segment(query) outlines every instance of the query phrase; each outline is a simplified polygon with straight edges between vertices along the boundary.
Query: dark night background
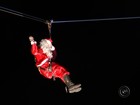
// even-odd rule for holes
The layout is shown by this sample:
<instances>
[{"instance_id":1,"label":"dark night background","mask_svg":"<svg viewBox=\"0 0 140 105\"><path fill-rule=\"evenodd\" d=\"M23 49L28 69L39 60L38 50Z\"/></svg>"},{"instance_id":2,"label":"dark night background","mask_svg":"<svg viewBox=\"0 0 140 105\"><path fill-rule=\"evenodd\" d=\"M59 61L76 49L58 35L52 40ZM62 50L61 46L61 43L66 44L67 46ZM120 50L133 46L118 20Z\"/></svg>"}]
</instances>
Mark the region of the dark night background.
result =
<instances>
[{"instance_id":1,"label":"dark night background","mask_svg":"<svg viewBox=\"0 0 140 105\"><path fill-rule=\"evenodd\" d=\"M9 104L20 105L22 104L27 105L55 105L60 104L65 105L69 104L88 105L126 105L130 104L134 105L138 101L136 97L138 94L138 70L140 69L139 50L140 41L139 43L140 33L140 19L122 20L99 21L93 22L80 22L70 23L52 24L52 35L53 43L56 48L58 54L57 55L56 62L67 68L71 73L71 78L73 82L82 84L82 90L80 93L70 94L65 93L64 84L58 79L55 81L47 79L41 76L35 66L33 57L30 52L30 43L28 39L29 35L34 36L35 40L38 41L48 36L48 30L47 25L37 21L21 17L1 11L0 12L0 28L1 42L0 40L1 48L1 71L0 75L1 85L0 83L1 91L1 105ZM62 2L56 1L14 0L10 1L1 0L0 5L1 6L8 8L34 16L44 19L53 19L54 21L69 20L94 19L123 17L140 16L138 3L121 1L122 2L114 1L95 1L90 2L86 1L83 2L69 1ZM117 90L124 85L129 87L131 92L129 97L125 98L120 97Z\"/></svg>"}]
</instances>

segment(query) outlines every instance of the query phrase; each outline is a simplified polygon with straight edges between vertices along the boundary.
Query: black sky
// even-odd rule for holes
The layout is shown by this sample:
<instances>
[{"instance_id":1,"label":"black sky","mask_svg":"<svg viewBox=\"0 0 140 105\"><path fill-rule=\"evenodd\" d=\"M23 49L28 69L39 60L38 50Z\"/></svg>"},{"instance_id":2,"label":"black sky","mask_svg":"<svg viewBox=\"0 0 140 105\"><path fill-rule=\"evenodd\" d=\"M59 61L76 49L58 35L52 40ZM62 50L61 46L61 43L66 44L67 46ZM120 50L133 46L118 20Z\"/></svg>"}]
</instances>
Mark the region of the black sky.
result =
<instances>
[{"instance_id":1,"label":"black sky","mask_svg":"<svg viewBox=\"0 0 140 105\"><path fill-rule=\"evenodd\" d=\"M29 35L33 35L37 41L41 40L43 38L48 37L48 30L46 24L33 20L0 11L0 23L1 28L0 32L1 36L1 63L2 61L1 73L2 101L6 103L13 103L16 105L22 104L41 105L71 104L79 103L85 105L91 104L92 105L106 105L104 104L113 105L128 105L129 103L137 101L136 95L138 88L138 72L140 65L139 58L139 33L140 35L139 27L140 19L128 20L122 20L90 22L83 22L52 24L52 37L54 41L53 43L56 47L58 53L56 61L67 68L71 73L71 77L74 82L82 83L83 90L79 93L75 94L66 94L64 88L65 86L59 79L55 81L45 79L38 72L34 64L34 59L30 52L30 44L28 39ZM118 1L87 1L80 2L74 1L64 1L66 2L55 1L15 0L9 1L1 0L0 5L1 6L44 19L52 19L55 21L88 19L111 18L138 16L140 15L138 11L139 8L137 3L132 2ZM132 92L128 98L121 98L118 93L118 89L124 85L128 86Z\"/></svg>"}]
</instances>

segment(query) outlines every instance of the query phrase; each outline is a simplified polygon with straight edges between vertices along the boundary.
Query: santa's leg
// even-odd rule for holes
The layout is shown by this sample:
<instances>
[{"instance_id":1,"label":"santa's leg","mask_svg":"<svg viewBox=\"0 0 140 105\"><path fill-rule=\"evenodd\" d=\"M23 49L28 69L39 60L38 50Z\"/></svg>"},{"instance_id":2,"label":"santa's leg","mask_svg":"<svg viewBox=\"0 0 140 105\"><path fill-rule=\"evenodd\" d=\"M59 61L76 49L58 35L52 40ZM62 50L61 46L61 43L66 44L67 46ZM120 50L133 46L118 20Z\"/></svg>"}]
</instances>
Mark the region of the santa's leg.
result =
<instances>
[{"instance_id":1,"label":"santa's leg","mask_svg":"<svg viewBox=\"0 0 140 105\"><path fill-rule=\"evenodd\" d=\"M65 75L64 78L64 82L66 85L65 90L66 88L66 92L71 93L80 92L82 88L81 89L81 84L74 84L71 80L69 76L70 75Z\"/></svg>"},{"instance_id":2,"label":"santa's leg","mask_svg":"<svg viewBox=\"0 0 140 105\"><path fill-rule=\"evenodd\" d=\"M65 87L66 91L66 92L71 93L73 93L81 91L82 87L81 89L81 84L74 84L71 80L69 75L71 74L63 67L55 63L54 65L53 63L52 69L53 67L54 76L60 78L66 85L66 89Z\"/></svg>"}]
</instances>

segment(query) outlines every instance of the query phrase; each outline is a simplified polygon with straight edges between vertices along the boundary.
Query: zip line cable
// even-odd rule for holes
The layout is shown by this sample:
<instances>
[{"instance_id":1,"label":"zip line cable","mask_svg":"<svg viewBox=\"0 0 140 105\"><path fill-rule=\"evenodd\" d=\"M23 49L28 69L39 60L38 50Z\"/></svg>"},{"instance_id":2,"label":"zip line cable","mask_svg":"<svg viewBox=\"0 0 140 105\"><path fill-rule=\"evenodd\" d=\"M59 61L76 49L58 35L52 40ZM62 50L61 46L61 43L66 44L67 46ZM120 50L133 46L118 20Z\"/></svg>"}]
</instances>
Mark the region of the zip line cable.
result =
<instances>
[{"instance_id":1,"label":"zip line cable","mask_svg":"<svg viewBox=\"0 0 140 105\"><path fill-rule=\"evenodd\" d=\"M122 17L118 18L109 18L95 19L89 19L77 20L73 20L59 21L55 21L51 20L52 23L65 23L80 22L88 22L99 21L103 21L118 20L127 20L136 19L140 19L140 17ZM0 6L0 11L6 12L11 14L26 18L37 21L43 23L47 24L48 22L48 20L43 19L30 15L20 12L10 9Z\"/></svg>"},{"instance_id":2,"label":"zip line cable","mask_svg":"<svg viewBox=\"0 0 140 105\"><path fill-rule=\"evenodd\" d=\"M46 20L33 16L20 12L10 9L0 6L0 11L6 12L11 14L16 15L21 17L28 18L32 20L33 20L44 23L46 22Z\"/></svg>"},{"instance_id":3,"label":"zip line cable","mask_svg":"<svg viewBox=\"0 0 140 105\"><path fill-rule=\"evenodd\" d=\"M90 19L78 20L74 20L60 21L55 21L52 23L67 23L70 22L68 23L77 22L89 22L96 21L100 21L113 20L125 20L136 19L140 19L140 17L121 17L119 18L109 18L95 19Z\"/></svg>"}]
</instances>

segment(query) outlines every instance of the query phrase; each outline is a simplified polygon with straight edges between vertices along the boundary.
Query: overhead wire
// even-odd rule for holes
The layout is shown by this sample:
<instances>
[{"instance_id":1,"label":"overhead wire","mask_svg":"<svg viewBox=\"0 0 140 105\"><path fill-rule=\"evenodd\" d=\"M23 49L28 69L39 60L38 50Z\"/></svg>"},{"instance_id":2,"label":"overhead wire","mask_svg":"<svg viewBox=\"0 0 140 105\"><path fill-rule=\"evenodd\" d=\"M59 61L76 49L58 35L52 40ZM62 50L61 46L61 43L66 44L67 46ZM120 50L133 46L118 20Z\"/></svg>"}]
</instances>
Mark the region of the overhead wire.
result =
<instances>
[{"instance_id":1,"label":"overhead wire","mask_svg":"<svg viewBox=\"0 0 140 105\"><path fill-rule=\"evenodd\" d=\"M140 19L140 16L135 16L137 17L125 17L111 18L107 18L93 19L88 19L74 20L66 20L62 21L64 20L60 21L57 21L51 20L51 23L59 24L62 23L68 23L83 22L89 22L104 21L109 21L113 20L111 21L118 20L129 20L136 19ZM43 23L48 24L48 20L37 17L30 15L17 11L4 7L0 6L0 11L1 11L15 15L26 18L37 21Z\"/></svg>"}]
</instances>

